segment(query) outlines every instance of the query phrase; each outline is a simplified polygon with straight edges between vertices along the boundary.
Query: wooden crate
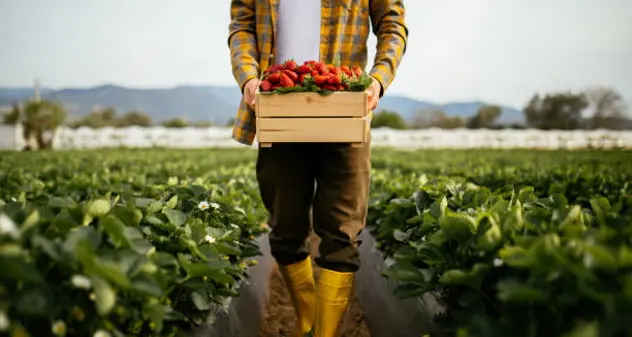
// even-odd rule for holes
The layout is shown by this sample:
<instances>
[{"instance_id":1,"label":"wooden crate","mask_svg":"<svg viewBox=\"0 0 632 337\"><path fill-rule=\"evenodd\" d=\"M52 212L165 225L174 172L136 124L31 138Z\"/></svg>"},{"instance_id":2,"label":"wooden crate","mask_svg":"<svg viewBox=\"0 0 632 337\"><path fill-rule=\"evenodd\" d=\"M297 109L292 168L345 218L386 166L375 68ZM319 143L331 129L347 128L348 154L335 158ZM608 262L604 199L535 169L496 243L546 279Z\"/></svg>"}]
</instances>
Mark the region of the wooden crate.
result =
<instances>
[{"instance_id":1,"label":"wooden crate","mask_svg":"<svg viewBox=\"0 0 632 337\"><path fill-rule=\"evenodd\" d=\"M350 143L354 146L362 146L366 143L370 126L370 120L368 108L368 96L366 92L336 92L325 96L311 92L299 92L284 94L265 94L257 93L255 106L257 129L257 139L260 145L265 147L270 146L274 143L301 142L337 142Z\"/></svg>"}]
</instances>

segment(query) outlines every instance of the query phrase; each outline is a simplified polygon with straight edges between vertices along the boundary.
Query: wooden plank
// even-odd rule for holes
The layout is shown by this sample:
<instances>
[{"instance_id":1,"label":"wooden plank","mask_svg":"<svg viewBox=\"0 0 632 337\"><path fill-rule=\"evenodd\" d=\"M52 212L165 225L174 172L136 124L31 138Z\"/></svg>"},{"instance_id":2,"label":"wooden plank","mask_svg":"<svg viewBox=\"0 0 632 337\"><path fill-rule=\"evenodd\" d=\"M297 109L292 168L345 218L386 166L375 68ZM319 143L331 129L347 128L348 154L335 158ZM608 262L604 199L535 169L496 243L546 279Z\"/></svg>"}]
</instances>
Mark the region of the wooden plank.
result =
<instances>
[{"instance_id":1,"label":"wooden plank","mask_svg":"<svg viewBox=\"0 0 632 337\"><path fill-rule=\"evenodd\" d=\"M255 107L257 117L365 117L368 113L368 96L367 92L335 92L329 95L324 96L311 92L296 92L298 93L278 94L265 94L257 93Z\"/></svg>"},{"instance_id":2,"label":"wooden plank","mask_svg":"<svg viewBox=\"0 0 632 337\"><path fill-rule=\"evenodd\" d=\"M361 143L366 142L367 136L367 117L359 117L355 118L257 118L258 142L263 143L292 142L330 142Z\"/></svg>"}]
</instances>

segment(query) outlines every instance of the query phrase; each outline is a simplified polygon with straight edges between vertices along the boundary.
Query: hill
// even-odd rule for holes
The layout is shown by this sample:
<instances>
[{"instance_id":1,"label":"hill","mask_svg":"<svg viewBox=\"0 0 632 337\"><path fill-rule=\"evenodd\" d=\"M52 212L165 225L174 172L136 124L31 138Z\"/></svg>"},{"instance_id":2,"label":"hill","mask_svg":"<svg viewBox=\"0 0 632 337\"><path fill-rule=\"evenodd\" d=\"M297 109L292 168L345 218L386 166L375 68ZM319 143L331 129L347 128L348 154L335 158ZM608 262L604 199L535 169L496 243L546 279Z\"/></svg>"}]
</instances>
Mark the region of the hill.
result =
<instances>
[{"instance_id":1,"label":"hill","mask_svg":"<svg viewBox=\"0 0 632 337\"><path fill-rule=\"evenodd\" d=\"M159 122L177 117L186 117L190 122L209 121L220 124L224 124L235 115L241 95L237 87L233 86L180 86L172 88L150 89L141 89L110 85L104 85L90 88L70 88L58 90L54 90L47 88L42 89L42 98L62 101L70 111L71 116L75 117L87 114L92 110L99 107L112 107L121 112L136 110L143 111L149 114L155 122ZM444 109L449 116L460 116L466 118L475 114L477 110L485 102L453 102L446 104L439 104L391 94L387 94L381 101L377 109L385 109L395 111L403 115L406 119L410 119L417 111L436 108ZM0 88L0 107L31 97L33 93L33 88ZM523 123L523 117L521 111L508 107L503 107L503 113L500 119L500 123Z\"/></svg>"}]
</instances>

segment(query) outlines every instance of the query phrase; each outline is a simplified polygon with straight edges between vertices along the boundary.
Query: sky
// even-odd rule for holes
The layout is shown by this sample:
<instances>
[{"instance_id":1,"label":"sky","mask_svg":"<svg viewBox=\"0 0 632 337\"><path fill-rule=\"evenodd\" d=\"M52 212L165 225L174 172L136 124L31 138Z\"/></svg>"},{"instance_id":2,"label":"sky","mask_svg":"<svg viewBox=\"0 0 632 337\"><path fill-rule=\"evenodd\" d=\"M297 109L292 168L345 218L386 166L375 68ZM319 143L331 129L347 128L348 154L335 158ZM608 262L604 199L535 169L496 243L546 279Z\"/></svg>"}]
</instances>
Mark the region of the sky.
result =
<instances>
[{"instance_id":1,"label":"sky","mask_svg":"<svg viewBox=\"0 0 632 337\"><path fill-rule=\"evenodd\" d=\"M619 91L628 103L632 101L632 0L404 0L407 22L410 32L408 48L389 93L440 103L455 101L478 100L521 108L535 92L581 91L592 86L609 86ZM171 87L181 85L236 85L231 70L227 41L230 0L0 0L0 87L32 86L35 78L39 78L42 86L55 88L86 87L109 84L140 88ZM376 40L373 36L369 39L369 68L373 59Z\"/></svg>"}]
</instances>

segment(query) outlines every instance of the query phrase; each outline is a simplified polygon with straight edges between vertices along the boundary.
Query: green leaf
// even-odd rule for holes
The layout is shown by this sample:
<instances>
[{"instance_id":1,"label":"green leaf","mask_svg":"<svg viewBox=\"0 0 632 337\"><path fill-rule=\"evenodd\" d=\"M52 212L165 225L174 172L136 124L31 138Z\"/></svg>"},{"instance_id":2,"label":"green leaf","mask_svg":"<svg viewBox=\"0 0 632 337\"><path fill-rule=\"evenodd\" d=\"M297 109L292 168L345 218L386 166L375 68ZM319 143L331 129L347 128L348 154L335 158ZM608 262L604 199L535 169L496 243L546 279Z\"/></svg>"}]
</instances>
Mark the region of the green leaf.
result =
<instances>
[{"instance_id":1,"label":"green leaf","mask_svg":"<svg viewBox=\"0 0 632 337\"><path fill-rule=\"evenodd\" d=\"M198 310L207 310L211 308L211 303L208 298L208 294L204 293L200 291L193 291L191 294L191 298L194 304Z\"/></svg>"},{"instance_id":2,"label":"green leaf","mask_svg":"<svg viewBox=\"0 0 632 337\"><path fill-rule=\"evenodd\" d=\"M178 210L167 209L164 212L168 219L170 223L175 225L179 227L183 225L185 225L184 224L186 220L186 215L182 212Z\"/></svg>"},{"instance_id":3,"label":"green leaf","mask_svg":"<svg viewBox=\"0 0 632 337\"><path fill-rule=\"evenodd\" d=\"M443 198L438 199L434 202L431 205L429 210L431 215L435 218L438 219L444 216L447 206L447 200L445 196L441 197Z\"/></svg>"},{"instance_id":4,"label":"green leaf","mask_svg":"<svg viewBox=\"0 0 632 337\"><path fill-rule=\"evenodd\" d=\"M478 224L475 218L466 214L462 213L455 213L453 214L446 215L439 220L439 225L441 229L444 233L447 238L459 240L466 239L470 237L476 233Z\"/></svg>"},{"instance_id":5,"label":"green leaf","mask_svg":"<svg viewBox=\"0 0 632 337\"><path fill-rule=\"evenodd\" d=\"M68 208L75 206L77 204L71 198L65 197L53 197L49 199L47 203L47 207L55 209Z\"/></svg>"},{"instance_id":6,"label":"green leaf","mask_svg":"<svg viewBox=\"0 0 632 337\"><path fill-rule=\"evenodd\" d=\"M606 217L608 212L610 212L611 208L609 201L603 197L599 197L590 199L590 204L595 215L596 220L599 225L604 226Z\"/></svg>"},{"instance_id":7,"label":"green leaf","mask_svg":"<svg viewBox=\"0 0 632 337\"><path fill-rule=\"evenodd\" d=\"M576 326L569 332L563 335L563 337L599 337L599 326L598 322L590 322L588 323L581 323Z\"/></svg>"},{"instance_id":8,"label":"green leaf","mask_svg":"<svg viewBox=\"0 0 632 337\"><path fill-rule=\"evenodd\" d=\"M99 217L103 216L109 212L110 208L110 203L108 200L102 199L98 199L87 202L86 206L86 210L85 212L89 215L93 217Z\"/></svg>"},{"instance_id":9,"label":"green leaf","mask_svg":"<svg viewBox=\"0 0 632 337\"><path fill-rule=\"evenodd\" d=\"M455 269L449 270L442 275L439 280L440 283L446 285L459 285L466 286L470 287L474 289L479 289L481 286L484 278L487 273L491 268L490 266L482 263L476 263L472 269L468 271Z\"/></svg>"},{"instance_id":10,"label":"green leaf","mask_svg":"<svg viewBox=\"0 0 632 337\"><path fill-rule=\"evenodd\" d=\"M506 302L526 303L543 302L547 301L549 297L544 291L539 288L525 284L513 279L499 281L497 286L498 290L498 297L501 301Z\"/></svg>"},{"instance_id":11,"label":"green leaf","mask_svg":"<svg viewBox=\"0 0 632 337\"><path fill-rule=\"evenodd\" d=\"M178 195L174 195L174 196L170 198L166 205L166 208L170 209L174 209L177 206L178 202Z\"/></svg>"},{"instance_id":12,"label":"green leaf","mask_svg":"<svg viewBox=\"0 0 632 337\"><path fill-rule=\"evenodd\" d=\"M100 223L108 234L113 243L116 248L127 246L127 240L124 233L125 230L125 226L118 218L113 215L109 214L100 221Z\"/></svg>"},{"instance_id":13,"label":"green leaf","mask_svg":"<svg viewBox=\"0 0 632 337\"><path fill-rule=\"evenodd\" d=\"M395 229L393 233L393 237L396 238L394 239L400 242L407 242L410 237L411 232L403 232L403 231L399 229Z\"/></svg>"},{"instance_id":14,"label":"green leaf","mask_svg":"<svg viewBox=\"0 0 632 337\"><path fill-rule=\"evenodd\" d=\"M528 251L521 247L517 246L508 246L501 249L498 253L499 257L503 260L505 264L512 267L521 268L528 268L532 266L535 262L534 258L530 254Z\"/></svg>"},{"instance_id":15,"label":"green leaf","mask_svg":"<svg viewBox=\"0 0 632 337\"><path fill-rule=\"evenodd\" d=\"M585 255L584 256L584 265L588 268L598 268L612 271L617 269L617 261L614 254L612 253L606 248L602 246L594 245L585 245L584 248Z\"/></svg>"},{"instance_id":16,"label":"green leaf","mask_svg":"<svg viewBox=\"0 0 632 337\"><path fill-rule=\"evenodd\" d=\"M390 278L397 281L416 284L419 285L424 285L426 281L424 276L419 269L411 263L405 262L397 262L392 265L385 271L385 275Z\"/></svg>"},{"instance_id":17,"label":"green leaf","mask_svg":"<svg viewBox=\"0 0 632 337\"><path fill-rule=\"evenodd\" d=\"M101 316L107 316L114 307L116 303L116 291L110 286L108 282L98 277L92 277L91 279L93 287L95 292L96 298L95 303L96 301L97 313Z\"/></svg>"}]
</instances>

